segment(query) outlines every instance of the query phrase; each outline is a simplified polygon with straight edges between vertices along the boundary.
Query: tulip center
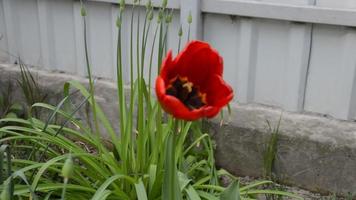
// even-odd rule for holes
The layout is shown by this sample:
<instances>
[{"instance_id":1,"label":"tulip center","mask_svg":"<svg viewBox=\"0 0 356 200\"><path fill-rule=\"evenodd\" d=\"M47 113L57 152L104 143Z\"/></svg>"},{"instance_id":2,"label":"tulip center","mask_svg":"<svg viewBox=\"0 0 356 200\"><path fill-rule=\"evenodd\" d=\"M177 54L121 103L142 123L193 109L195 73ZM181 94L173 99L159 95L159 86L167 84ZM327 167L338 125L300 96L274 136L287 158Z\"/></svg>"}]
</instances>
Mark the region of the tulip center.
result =
<instances>
[{"instance_id":1,"label":"tulip center","mask_svg":"<svg viewBox=\"0 0 356 200\"><path fill-rule=\"evenodd\" d=\"M198 87L193 84L193 83L188 81L188 78L184 77L180 77L178 76L170 80L169 84L166 90L166 94L169 95L173 96L179 99L187 108L191 110L196 109L198 109L205 105L206 105L206 93L201 93Z\"/></svg>"}]
</instances>

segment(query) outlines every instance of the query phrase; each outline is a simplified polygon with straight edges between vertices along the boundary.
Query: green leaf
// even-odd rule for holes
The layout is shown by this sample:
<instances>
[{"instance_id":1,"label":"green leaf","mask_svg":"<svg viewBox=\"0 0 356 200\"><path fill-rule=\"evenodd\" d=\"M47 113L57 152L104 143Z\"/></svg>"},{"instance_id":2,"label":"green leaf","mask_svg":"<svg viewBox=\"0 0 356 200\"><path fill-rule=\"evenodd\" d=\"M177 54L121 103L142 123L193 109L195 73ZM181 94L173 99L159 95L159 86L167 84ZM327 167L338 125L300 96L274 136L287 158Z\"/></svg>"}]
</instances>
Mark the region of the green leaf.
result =
<instances>
[{"instance_id":1,"label":"green leaf","mask_svg":"<svg viewBox=\"0 0 356 200\"><path fill-rule=\"evenodd\" d=\"M267 181L258 181L245 186L240 188L240 192L246 191L251 189L254 188L255 188L262 185L268 184L272 184L274 182L270 181L266 180Z\"/></svg>"},{"instance_id":2,"label":"green leaf","mask_svg":"<svg viewBox=\"0 0 356 200\"><path fill-rule=\"evenodd\" d=\"M42 131L45 132L50 123L51 123L58 112L62 106L66 101L68 98L68 96L67 96L65 97L64 97L56 107L54 111L52 112L50 116L47 120L45 125Z\"/></svg>"},{"instance_id":3,"label":"green leaf","mask_svg":"<svg viewBox=\"0 0 356 200\"><path fill-rule=\"evenodd\" d=\"M157 165L151 164L149 168L149 192L151 192L153 188L154 184L156 180L157 170Z\"/></svg>"},{"instance_id":4,"label":"green leaf","mask_svg":"<svg viewBox=\"0 0 356 200\"><path fill-rule=\"evenodd\" d=\"M275 190L249 190L243 193L244 194L271 194L278 195L282 196L291 197L295 199L298 199L303 200L303 198L295 194L288 192L281 191Z\"/></svg>"},{"instance_id":5,"label":"green leaf","mask_svg":"<svg viewBox=\"0 0 356 200\"><path fill-rule=\"evenodd\" d=\"M4 172L4 158L5 151L8 145L1 145L0 150L0 184L3 184L4 178L3 172Z\"/></svg>"},{"instance_id":6,"label":"green leaf","mask_svg":"<svg viewBox=\"0 0 356 200\"><path fill-rule=\"evenodd\" d=\"M108 194L107 190L106 190L115 180L123 178L124 179L128 179L126 180L132 181L132 178L124 175L119 175L121 174L117 175L116 175L109 178L100 186L94 195L91 200L102 200L106 198ZM126 199L130 199L129 198L125 193L121 191L122 198Z\"/></svg>"},{"instance_id":7,"label":"green leaf","mask_svg":"<svg viewBox=\"0 0 356 200\"><path fill-rule=\"evenodd\" d=\"M135 184L135 186L137 197L138 200L148 200L147 195L144 184L143 185L142 179L139 179L139 182Z\"/></svg>"},{"instance_id":8,"label":"green leaf","mask_svg":"<svg viewBox=\"0 0 356 200\"><path fill-rule=\"evenodd\" d=\"M38 199L36 195L31 188L31 187L24 173L22 172L24 171L17 171L13 173L13 177L20 177L25 183L28 188L28 189L30 192L32 198L30 198L34 200L38 200Z\"/></svg>"},{"instance_id":9,"label":"green leaf","mask_svg":"<svg viewBox=\"0 0 356 200\"><path fill-rule=\"evenodd\" d=\"M217 197L211 194L204 191L199 191L201 190L197 191L200 196L201 197L208 200L219 200Z\"/></svg>"},{"instance_id":10,"label":"green leaf","mask_svg":"<svg viewBox=\"0 0 356 200\"><path fill-rule=\"evenodd\" d=\"M186 174L179 172L178 171L178 176L180 188L181 191L183 191L191 181L186 175Z\"/></svg>"},{"instance_id":11,"label":"green leaf","mask_svg":"<svg viewBox=\"0 0 356 200\"><path fill-rule=\"evenodd\" d=\"M6 114L5 118L18 118L16 114L17 113L11 112L7 114Z\"/></svg>"},{"instance_id":12,"label":"green leaf","mask_svg":"<svg viewBox=\"0 0 356 200\"><path fill-rule=\"evenodd\" d=\"M53 191L51 192L50 192L45 196L44 200L50 200L51 194L52 196Z\"/></svg>"},{"instance_id":13,"label":"green leaf","mask_svg":"<svg viewBox=\"0 0 356 200\"><path fill-rule=\"evenodd\" d=\"M185 190L189 199L190 200L201 200L200 196L199 195L195 189L190 185Z\"/></svg>"},{"instance_id":14,"label":"green leaf","mask_svg":"<svg viewBox=\"0 0 356 200\"><path fill-rule=\"evenodd\" d=\"M220 196L220 200L239 200L241 199L240 195L239 186L239 182L235 180L235 181L230 184L228 188L227 188L222 192Z\"/></svg>"},{"instance_id":15,"label":"green leaf","mask_svg":"<svg viewBox=\"0 0 356 200\"><path fill-rule=\"evenodd\" d=\"M175 160L175 146L176 142L175 141L176 137L175 133L169 133L169 134L166 140L165 157L165 164L164 179L163 186L162 199L168 200L180 200L182 199L180 190L179 185L177 171Z\"/></svg>"},{"instance_id":16,"label":"green leaf","mask_svg":"<svg viewBox=\"0 0 356 200\"><path fill-rule=\"evenodd\" d=\"M11 195L12 197L10 190L10 183L9 181L5 181L4 184L4 188L3 188L1 193L0 196L0 200L10 200L12 199Z\"/></svg>"},{"instance_id":17,"label":"green leaf","mask_svg":"<svg viewBox=\"0 0 356 200\"><path fill-rule=\"evenodd\" d=\"M24 109L22 105L18 103L14 103L9 109L10 112L13 112L17 114L21 114L21 111L22 113Z\"/></svg>"}]
</instances>

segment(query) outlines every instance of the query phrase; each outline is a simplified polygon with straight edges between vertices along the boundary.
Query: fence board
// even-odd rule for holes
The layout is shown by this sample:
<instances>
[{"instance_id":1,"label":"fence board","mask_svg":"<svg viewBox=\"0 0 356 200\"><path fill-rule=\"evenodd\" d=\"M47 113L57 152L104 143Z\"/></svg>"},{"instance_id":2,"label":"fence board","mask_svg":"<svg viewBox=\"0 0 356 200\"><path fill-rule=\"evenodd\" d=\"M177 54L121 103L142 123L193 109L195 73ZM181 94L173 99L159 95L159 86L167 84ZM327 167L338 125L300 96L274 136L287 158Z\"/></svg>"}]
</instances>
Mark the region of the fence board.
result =
<instances>
[{"instance_id":1,"label":"fence board","mask_svg":"<svg viewBox=\"0 0 356 200\"><path fill-rule=\"evenodd\" d=\"M10 4L10 8L5 8L6 12L11 12L7 16L13 20L8 22L11 23L10 29L12 25L12 30L9 30L9 34L7 35L12 35L15 42L15 47L11 47L9 50L14 54L21 57L24 62L29 63L36 66L40 66L41 55L40 54L41 51L39 33L39 27L37 9L37 0L20 1L22 0L12 0L7 3Z\"/></svg>"},{"instance_id":2,"label":"fence board","mask_svg":"<svg viewBox=\"0 0 356 200\"><path fill-rule=\"evenodd\" d=\"M53 67L58 70L67 72L72 73L77 73L76 63L75 40L73 8L72 1L68 0L62 1L58 1L52 0L48 1L49 5L49 12L47 16L49 23L49 38L51 42L50 60Z\"/></svg>"},{"instance_id":3,"label":"fence board","mask_svg":"<svg viewBox=\"0 0 356 200\"><path fill-rule=\"evenodd\" d=\"M84 44L84 39L83 34L84 30L83 25L83 19L80 12L81 8L81 6L80 2L73 2L73 8L72 6L73 12L74 27L75 47L76 62L77 74L78 74L82 76L86 76L87 74L85 57Z\"/></svg>"},{"instance_id":4,"label":"fence board","mask_svg":"<svg viewBox=\"0 0 356 200\"><path fill-rule=\"evenodd\" d=\"M17 60L16 57L19 53L17 47L17 42L16 37L14 32L15 30L14 21L13 19L12 4L10 0L4 0L2 1L3 9L2 11L3 13L5 24L5 29L8 47L7 51L8 51L9 54L8 59L12 63L16 61Z\"/></svg>"},{"instance_id":5,"label":"fence board","mask_svg":"<svg viewBox=\"0 0 356 200\"><path fill-rule=\"evenodd\" d=\"M212 14L205 14L204 19L204 40L208 42L215 48L216 48L224 59L224 75L226 79L233 87L234 91L236 91L237 97L234 98L239 100L240 92L240 86L236 80L237 71L240 66L237 65L237 59L235 59L238 45L239 41L238 40L240 24L238 19L234 18L233 19L228 16Z\"/></svg>"},{"instance_id":6,"label":"fence board","mask_svg":"<svg viewBox=\"0 0 356 200\"><path fill-rule=\"evenodd\" d=\"M308 80L308 85L306 93L305 106L305 110L322 113L343 119L349 119L351 110L350 106L352 102L352 92L354 84L355 69L356 63L356 47L356 33L355 29L335 27L323 25L317 25L314 30L313 37L313 44Z\"/></svg>"},{"instance_id":7,"label":"fence board","mask_svg":"<svg viewBox=\"0 0 356 200\"><path fill-rule=\"evenodd\" d=\"M87 4L88 24L88 39L89 53L92 69L95 76L110 78L114 78L114 67L112 49L112 37L112 21L111 4L100 3L96 2L91 2Z\"/></svg>"},{"instance_id":8,"label":"fence board","mask_svg":"<svg viewBox=\"0 0 356 200\"><path fill-rule=\"evenodd\" d=\"M8 62L9 60L8 50L8 46L7 42L8 40L6 32L6 26L5 22L3 2L1 0L0 3L0 62Z\"/></svg>"},{"instance_id":9,"label":"fence board","mask_svg":"<svg viewBox=\"0 0 356 200\"><path fill-rule=\"evenodd\" d=\"M193 18L192 33L192 38L202 38L212 44L224 57L225 77L236 92L235 101L242 103L258 103L275 106L291 111L310 111L333 116L342 119L356 119L356 81L355 75L356 57L355 59L356 30L345 26L356 26L356 1L350 0L337 1L329 0L235 0L195 0L193 1L170 1L168 7L173 9L173 20L167 35L168 49L172 49L176 55L178 47L178 31L181 23L186 23L187 14L192 10ZM83 20L80 14L80 1L66 0L0 0L0 33L4 32L4 39L0 41L0 48L20 56L27 64L40 65L48 69L54 69L85 76L86 72L83 33ZM118 9L117 0L91 0L86 3L90 62L95 76L116 79L116 55L117 33L116 20ZM130 25L132 2L128 0L122 22L122 53L125 83L129 83L130 71ZM146 55L150 54L157 21L157 9L148 36ZM135 6L140 14L141 32L146 12L144 6ZM133 57L136 57L136 14L134 24ZM145 56L145 76L148 77L150 57ZM0 58L13 62L16 60L12 57L0 52ZM153 59L152 66L153 77L157 72L157 59ZM182 40L182 49L188 36L185 31ZM160 0L154 0L154 6L160 5ZM322 23L335 25L316 25L311 23ZM135 59L132 63L135 71L137 63ZM154 53L159 45L156 40ZM140 49L141 47L142 33L140 33ZM290 22L300 21L309 23Z\"/></svg>"}]
</instances>

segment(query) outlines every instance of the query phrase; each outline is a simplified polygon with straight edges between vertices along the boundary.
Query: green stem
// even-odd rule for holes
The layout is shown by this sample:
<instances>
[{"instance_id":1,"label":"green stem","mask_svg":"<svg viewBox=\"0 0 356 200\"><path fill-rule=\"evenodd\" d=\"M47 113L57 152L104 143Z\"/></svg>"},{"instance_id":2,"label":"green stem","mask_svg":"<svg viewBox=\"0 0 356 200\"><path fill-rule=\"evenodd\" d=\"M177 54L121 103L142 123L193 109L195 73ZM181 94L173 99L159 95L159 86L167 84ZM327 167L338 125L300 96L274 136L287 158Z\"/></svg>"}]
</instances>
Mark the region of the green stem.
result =
<instances>
[{"instance_id":1,"label":"green stem","mask_svg":"<svg viewBox=\"0 0 356 200\"><path fill-rule=\"evenodd\" d=\"M119 106L120 127L120 131L121 141L122 142L120 154L121 159L125 162L127 161L127 150L128 142L127 138L125 134L126 111L125 94L124 88L123 73L122 59L121 34L121 24L118 28L117 49L117 82L118 94L117 92L119 102L118 106ZM127 173L127 165L123 163L123 173ZM120 10L119 19L121 22L122 20L122 12Z\"/></svg>"},{"instance_id":2,"label":"green stem","mask_svg":"<svg viewBox=\"0 0 356 200\"><path fill-rule=\"evenodd\" d=\"M180 51L181 41L181 36L179 36L178 46L177 55Z\"/></svg>"},{"instance_id":3,"label":"green stem","mask_svg":"<svg viewBox=\"0 0 356 200\"><path fill-rule=\"evenodd\" d=\"M65 200L66 188L67 188L68 178L64 178L63 188L61 196L61 200Z\"/></svg>"},{"instance_id":4,"label":"green stem","mask_svg":"<svg viewBox=\"0 0 356 200\"><path fill-rule=\"evenodd\" d=\"M165 153L166 151L165 160L164 177L162 199L177 200L181 200L182 198L179 183L175 156L176 144L177 137L180 131L179 122L179 120L175 119L174 120L174 131L170 133L169 134L166 140L166 144Z\"/></svg>"},{"instance_id":5,"label":"green stem","mask_svg":"<svg viewBox=\"0 0 356 200\"><path fill-rule=\"evenodd\" d=\"M167 42L167 38L169 26L169 24L167 24L166 27L165 34L164 32L163 44L162 51L165 52L166 52Z\"/></svg>"},{"instance_id":6,"label":"green stem","mask_svg":"<svg viewBox=\"0 0 356 200\"><path fill-rule=\"evenodd\" d=\"M151 81L152 72L152 68L153 56L155 44L156 42L157 34L159 26L160 25L156 25L156 30L155 28L154 36L153 40L152 45L150 56L149 71L149 79L148 84L149 84L148 88L149 92L148 93L150 98L151 96L151 85L152 79Z\"/></svg>"},{"instance_id":7,"label":"green stem","mask_svg":"<svg viewBox=\"0 0 356 200\"><path fill-rule=\"evenodd\" d=\"M190 22L188 25L188 29L187 42L191 41L190 40L190 28L191 30L190 26Z\"/></svg>"},{"instance_id":8,"label":"green stem","mask_svg":"<svg viewBox=\"0 0 356 200\"><path fill-rule=\"evenodd\" d=\"M149 30L148 29L146 34L146 30L148 14L148 10L146 10L146 14L145 17L143 30L142 34L141 49L141 72L140 72L142 76L143 79L144 69L145 54L146 46L146 41L145 43L146 36ZM147 29L149 28L148 26Z\"/></svg>"},{"instance_id":9,"label":"green stem","mask_svg":"<svg viewBox=\"0 0 356 200\"><path fill-rule=\"evenodd\" d=\"M159 34L159 45L158 49L159 47L158 52L158 68L157 72L159 75L160 71L162 62L163 52L163 43L162 45L163 41L162 42L163 34L163 22L160 23Z\"/></svg>"},{"instance_id":10,"label":"green stem","mask_svg":"<svg viewBox=\"0 0 356 200\"><path fill-rule=\"evenodd\" d=\"M84 36L84 42L85 54L86 64L89 81L89 85L90 89L89 89L91 96L93 115L94 122L95 126L95 132L98 138L99 136L100 138L99 127L97 117L96 105L95 96L94 81L93 83L91 68L89 60L88 50L87 39L87 31L86 18L87 17L83 16L83 24L84 28L83 32Z\"/></svg>"},{"instance_id":11,"label":"green stem","mask_svg":"<svg viewBox=\"0 0 356 200\"><path fill-rule=\"evenodd\" d=\"M127 155L129 155L128 158L129 157L126 162L128 164L135 160L129 156L133 154L133 147L132 142L133 138L132 133L133 135L132 126L133 122L132 121L134 109L134 83L133 70L134 72L133 65L133 24L134 16L135 4L133 4L132 9L131 17L130 32L130 106L129 108L128 119L125 134L126 138L127 136L129 146L127 147L132 151ZM130 168L133 169L134 169L134 167Z\"/></svg>"},{"instance_id":12,"label":"green stem","mask_svg":"<svg viewBox=\"0 0 356 200\"><path fill-rule=\"evenodd\" d=\"M137 126L138 134L137 138L138 142L137 151L138 171L140 172L143 170L145 161L144 150L144 137L143 130L144 124L143 126L144 121L143 104L143 89L142 85L143 79L143 75L141 72L141 68L144 66L140 66L140 53L139 49L140 45L140 14L139 12L137 17L136 48L137 65L137 69L138 95L138 99L137 120Z\"/></svg>"}]
</instances>

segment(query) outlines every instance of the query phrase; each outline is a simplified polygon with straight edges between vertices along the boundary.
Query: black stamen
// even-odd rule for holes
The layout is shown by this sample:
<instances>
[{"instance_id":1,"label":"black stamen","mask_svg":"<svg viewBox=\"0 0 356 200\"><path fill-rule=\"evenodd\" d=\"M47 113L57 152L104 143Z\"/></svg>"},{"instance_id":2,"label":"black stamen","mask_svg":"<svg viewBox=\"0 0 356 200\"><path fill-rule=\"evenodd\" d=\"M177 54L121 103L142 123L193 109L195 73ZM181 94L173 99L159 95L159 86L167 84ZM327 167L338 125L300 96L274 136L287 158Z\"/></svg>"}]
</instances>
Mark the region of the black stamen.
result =
<instances>
[{"instance_id":1,"label":"black stamen","mask_svg":"<svg viewBox=\"0 0 356 200\"><path fill-rule=\"evenodd\" d=\"M166 91L166 94L169 95L173 96L177 98L183 102L190 110L197 109L205 105L205 104L200 93L198 88L190 83L186 80L179 77L172 79L172 80ZM188 85L191 84L191 86Z\"/></svg>"}]
</instances>

